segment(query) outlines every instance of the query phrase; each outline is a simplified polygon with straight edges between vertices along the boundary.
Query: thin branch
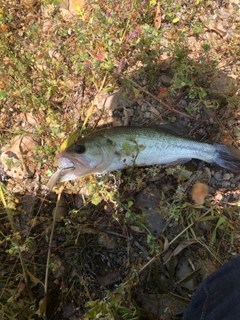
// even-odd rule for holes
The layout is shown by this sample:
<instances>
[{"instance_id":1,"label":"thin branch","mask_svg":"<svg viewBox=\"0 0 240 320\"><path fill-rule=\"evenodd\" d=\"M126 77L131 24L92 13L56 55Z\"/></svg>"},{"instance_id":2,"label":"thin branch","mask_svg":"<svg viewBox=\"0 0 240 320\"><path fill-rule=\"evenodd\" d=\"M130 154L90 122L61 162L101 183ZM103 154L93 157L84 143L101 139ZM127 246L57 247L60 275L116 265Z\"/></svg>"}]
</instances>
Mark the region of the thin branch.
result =
<instances>
[{"instance_id":1,"label":"thin branch","mask_svg":"<svg viewBox=\"0 0 240 320\"><path fill-rule=\"evenodd\" d=\"M45 279L44 286L45 294L45 298L44 305L45 309L43 313L44 315L45 313L45 320L46 318L46 314L47 300L48 282L49 269L51 254L51 250L54 233L55 229L57 213L59 207L61 195L64 188L64 185L60 187L58 194L58 196L55 209L53 213L53 220L52 224L51 233L49 241L48 253L47 258L46 266Z\"/></svg>"},{"instance_id":2,"label":"thin branch","mask_svg":"<svg viewBox=\"0 0 240 320\"><path fill-rule=\"evenodd\" d=\"M168 109L175 113L179 114L192 120L193 120L193 117L177 110L173 107L167 104L157 97L142 87L130 78L126 78L125 76L120 73L116 71L115 72L116 74L122 78L123 78L129 81L130 82L140 90L145 93L147 94L160 103Z\"/></svg>"}]
</instances>

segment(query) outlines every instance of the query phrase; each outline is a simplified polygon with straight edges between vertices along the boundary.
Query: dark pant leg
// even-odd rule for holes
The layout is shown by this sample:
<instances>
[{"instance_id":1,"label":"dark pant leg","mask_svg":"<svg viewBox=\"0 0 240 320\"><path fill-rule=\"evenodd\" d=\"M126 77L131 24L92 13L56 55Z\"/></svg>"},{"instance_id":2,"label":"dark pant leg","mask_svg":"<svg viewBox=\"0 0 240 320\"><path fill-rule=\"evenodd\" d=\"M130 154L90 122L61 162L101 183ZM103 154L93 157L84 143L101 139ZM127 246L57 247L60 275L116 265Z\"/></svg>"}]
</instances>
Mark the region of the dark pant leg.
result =
<instances>
[{"instance_id":1,"label":"dark pant leg","mask_svg":"<svg viewBox=\"0 0 240 320\"><path fill-rule=\"evenodd\" d=\"M189 306L184 315L183 320L240 320L240 256L227 263L203 281L198 288L192 298Z\"/></svg>"}]
</instances>

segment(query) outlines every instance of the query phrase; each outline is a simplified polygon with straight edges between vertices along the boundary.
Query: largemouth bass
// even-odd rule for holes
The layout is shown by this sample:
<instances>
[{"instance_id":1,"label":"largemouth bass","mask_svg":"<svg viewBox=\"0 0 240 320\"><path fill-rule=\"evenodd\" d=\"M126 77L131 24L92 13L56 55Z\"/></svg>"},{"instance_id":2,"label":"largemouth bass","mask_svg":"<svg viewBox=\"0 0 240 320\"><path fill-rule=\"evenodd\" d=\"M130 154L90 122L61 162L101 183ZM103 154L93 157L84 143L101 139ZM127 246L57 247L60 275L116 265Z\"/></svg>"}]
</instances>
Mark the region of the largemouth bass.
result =
<instances>
[{"instance_id":1,"label":"largemouth bass","mask_svg":"<svg viewBox=\"0 0 240 320\"><path fill-rule=\"evenodd\" d=\"M78 139L75 143L68 147L56 156L56 160L61 172L59 181L61 182L75 179L89 174L102 173L125 168L132 165L139 166L148 166L158 164L183 163L195 158L230 170L234 172L240 172L240 152L238 149L215 143L211 144L199 142L191 139L178 136L160 126L158 127L114 127L107 129L101 129Z\"/></svg>"}]
</instances>

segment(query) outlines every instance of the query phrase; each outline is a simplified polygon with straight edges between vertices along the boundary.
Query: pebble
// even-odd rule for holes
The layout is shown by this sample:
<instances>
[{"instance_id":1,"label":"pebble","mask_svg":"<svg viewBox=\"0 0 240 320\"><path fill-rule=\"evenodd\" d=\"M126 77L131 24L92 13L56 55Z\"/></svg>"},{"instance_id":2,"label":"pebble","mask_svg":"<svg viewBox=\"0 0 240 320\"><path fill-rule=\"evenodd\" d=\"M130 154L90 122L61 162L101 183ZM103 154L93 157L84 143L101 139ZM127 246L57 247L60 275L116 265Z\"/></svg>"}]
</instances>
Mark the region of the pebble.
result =
<instances>
[{"instance_id":1,"label":"pebble","mask_svg":"<svg viewBox=\"0 0 240 320\"><path fill-rule=\"evenodd\" d=\"M112 125L115 126L122 126L123 125L123 121L122 120L117 118L113 118L113 120Z\"/></svg>"},{"instance_id":2,"label":"pebble","mask_svg":"<svg viewBox=\"0 0 240 320\"><path fill-rule=\"evenodd\" d=\"M141 111L144 112L148 110L149 109L147 104L143 102L139 102L141 101L138 102L141 107Z\"/></svg>"},{"instance_id":3,"label":"pebble","mask_svg":"<svg viewBox=\"0 0 240 320\"><path fill-rule=\"evenodd\" d=\"M123 103L121 99L121 91L119 90L120 91L116 91L110 94L111 93L103 93L99 95L97 101L96 100L96 105L99 110L106 109L114 109L120 106L123 106Z\"/></svg>"},{"instance_id":4,"label":"pebble","mask_svg":"<svg viewBox=\"0 0 240 320\"><path fill-rule=\"evenodd\" d=\"M214 124L214 119L212 118L209 119L209 124Z\"/></svg>"},{"instance_id":5,"label":"pebble","mask_svg":"<svg viewBox=\"0 0 240 320\"><path fill-rule=\"evenodd\" d=\"M231 129L236 123L237 122L233 119L232 119L228 121L228 125Z\"/></svg>"},{"instance_id":6,"label":"pebble","mask_svg":"<svg viewBox=\"0 0 240 320\"><path fill-rule=\"evenodd\" d=\"M205 129L204 128L200 128L199 130L199 134L203 136L205 136L207 133Z\"/></svg>"},{"instance_id":7,"label":"pebble","mask_svg":"<svg viewBox=\"0 0 240 320\"><path fill-rule=\"evenodd\" d=\"M105 248L109 250L112 250L116 248L116 242L114 238L109 236L105 233L101 233L98 238L98 243L100 246Z\"/></svg>"},{"instance_id":8,"label":"pebble","mask_svg":"<svg viewBox=\"0 0 240 320\"><path fill-rule=\"evenodd\" d=\"M63 206L59 206L57 212L55 213L56 206L53 210L52 213L54 216L55 214L55 218L57 222L61 221L67 214L67 209Z\"/></svg>"},{"instance_id":9,"label":"pebble","mask_svg":"<svg viewBox=\"0 0 240 320\"><path fill-rule=\"evenodd\" d=\"M165 74L161 76L160 79L162 83L165 87L170 87L172 82L172 78L167 75L166 76Z\"/></svg>"},{"instance_id":10,"label":"pebble","mask_svg":"<svg viewBox=\"0 0 240 320\"><path fill-rule=\"evenodd\" d=\"M125 108L125 109L127 112L129 117L133 117L134 113L132 108Z\"/></svg>"},{"instance_id":11,"label":"pebble","mask_svg":"<svg viewBox=\"0 0 240 320\"><path fill-rule=\"evenodd\" d=\"M230 181L223 181L222 184L223 187L226 188L230 187L231 184Z\"/></svg>"},{"instance_id":12,"label":"pebble","mask_svg":"<svg viewBox=\"0 0 240 320\"><path fill-rule=\"evenodd\" d=\"M156 109L158 108L156 108L152 106L151 106L149 111L154 114L159 116L160 112L159 114L159 110Z\"/></svg>"},{"instance_id":13,"label":"pebble","mask_svg":"<svg viewBox=\"0 0 240 320\"><path fill-rule=\"evenodd\" d=\"M231 175L229 173L225 173L223 176L223 180L227 181L231 179Z\"/></svg>"},{"instance_id":14,"label":"pebble","mask_svg":"<svg viewBox=\"0 0 240 320\"><path fill-rule=\"evenodd\" d=\"M233 176L232 182L235 183L239 181L240 179L240 174L236 175L234 178Z\"/></svg>"},{"instance_id":15,"label":"pebble","mask_svg":"<svg viewBox=\"0 0 240 320\"><path fill-rule=\"evenodd\" d=\"M215 172L214 174L214 178L218 181L222 181L222 176L221 172Z\"/></svg>"},{"instance_id":16,"label":"pebble","mask_svg":"<svg viewBox=\"0 0 240 320\"><path fill-rule=\"evenodd\" d=\"M181 99L178 104L178 106L181 106L182 108L186 108L188 105L185 99Z\"/></svg>"}]
</instances>

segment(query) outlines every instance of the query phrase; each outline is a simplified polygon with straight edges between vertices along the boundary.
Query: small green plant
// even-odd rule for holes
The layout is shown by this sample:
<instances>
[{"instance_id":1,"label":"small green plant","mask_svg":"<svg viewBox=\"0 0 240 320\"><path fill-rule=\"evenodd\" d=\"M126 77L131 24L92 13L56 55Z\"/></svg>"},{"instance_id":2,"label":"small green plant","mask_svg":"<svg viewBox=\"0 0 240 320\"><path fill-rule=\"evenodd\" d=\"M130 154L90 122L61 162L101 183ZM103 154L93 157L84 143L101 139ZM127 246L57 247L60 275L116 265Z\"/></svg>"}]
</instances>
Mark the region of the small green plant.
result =
<instances>
[{"instance_id":1,"label":"small green plant","mask_svg":"<svg viewBox=\"0 0 240 320\"><path fill-rule=\"evenodd\" d=\"M140 319L140 311L136 304L131 300L129 300L128 293L129 288L126 290L122 284L121 286L114 290L114 292L106 291L106 297L102 300L89 301L86 305L86 307L91 309L85 314L85 319L109 319L113 320L118 319L135 320Z\"/></svg>"}]
</instances>

